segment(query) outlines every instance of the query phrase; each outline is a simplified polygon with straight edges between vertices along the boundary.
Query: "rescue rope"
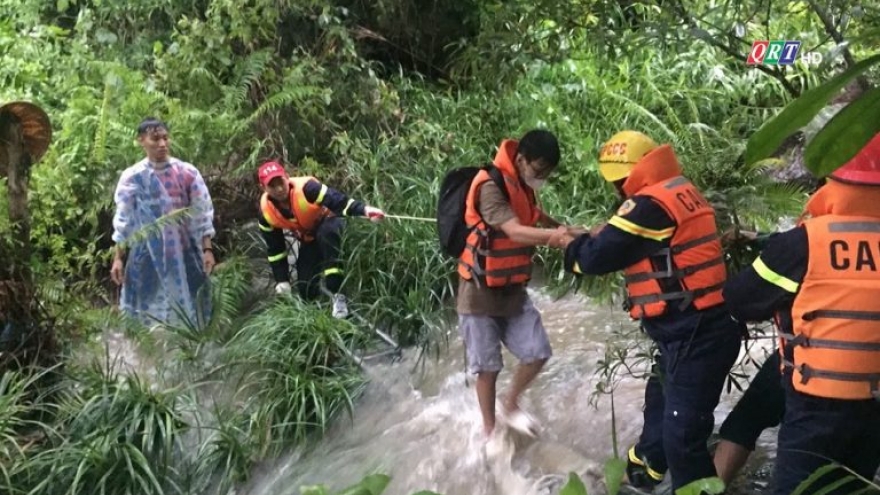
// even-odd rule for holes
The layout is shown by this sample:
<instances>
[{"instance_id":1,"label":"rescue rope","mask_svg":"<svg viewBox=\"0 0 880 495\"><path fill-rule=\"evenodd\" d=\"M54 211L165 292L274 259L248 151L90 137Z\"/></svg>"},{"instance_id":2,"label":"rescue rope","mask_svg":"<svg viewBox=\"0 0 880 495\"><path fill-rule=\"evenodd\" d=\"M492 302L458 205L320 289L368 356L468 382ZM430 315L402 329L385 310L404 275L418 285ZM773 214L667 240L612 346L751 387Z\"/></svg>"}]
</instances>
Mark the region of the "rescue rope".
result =
<instances>
[{"instance_id":1,"label":"rescue rope","mask_svg":"<svg viewBox=\"0 0 880 495\"><path fill-rule=\"evenodd\" d=\"M394 215L385 213L385 218L389 218L401 220L408 220L437 223L435 218L419 217L402 215Z\"/></svg>"}]
</instances>

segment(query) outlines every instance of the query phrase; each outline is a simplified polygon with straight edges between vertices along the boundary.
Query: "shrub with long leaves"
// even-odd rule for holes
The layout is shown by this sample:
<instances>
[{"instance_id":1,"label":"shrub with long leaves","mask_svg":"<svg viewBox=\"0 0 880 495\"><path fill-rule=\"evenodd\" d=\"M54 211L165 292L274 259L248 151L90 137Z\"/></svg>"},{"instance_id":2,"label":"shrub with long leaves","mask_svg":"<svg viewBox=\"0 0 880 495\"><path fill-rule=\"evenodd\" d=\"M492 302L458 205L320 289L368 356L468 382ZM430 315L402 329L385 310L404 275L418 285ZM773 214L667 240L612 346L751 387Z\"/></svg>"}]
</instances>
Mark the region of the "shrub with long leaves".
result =
<instances>
[{"instance_id":1,"label":"shrub with long leaves","mask_svg":"<svg viewBox=\"0 0 880 495\"><path fill-rule=\"evenodd\" d=\"M348 322L331 318L328 312L289 297L282 297L270 303L267 308L245 323L226 345L224 359L229 365L230 382L233 386L231 402L243 410L248 424L240 426L253 435L261 449L260 457L278 448L306 440L314 432L324 430L337 413L351 409L353 400L362 389L365 380L356 373L356 366L350 349L360 344L365 337L361 330Z\"/></svg>"},{"instance_id":2,"label":"shrub with long leaves","mask_svg":"<svg viewBox=\"0 0 880 495\"><path fill-rule=\"evenodd\" d=\"M184 420L179 406L180 389L157 391L147 382L135 375L118 376L112 371L109 360L91 369L78 384L71 382L59 400L56 421L47 442L27 460L17 481L20 486L28 486L30 494L58 494L71 495L101 493L121 493L160 494L182 493L177 484L178 472L177 461L181 455L180 440L188 425Z\"/></svg>"},{"instance_id":3,"label":"shrub with long leaves","mask_svg":"<svg viewBox=\"0 0 880 495\"><path fill-rule=\"evenodd\" d=\"M12 494L25 493L25 485L19 483L26 473L29 464L28 459L40 446L51 431L51 427L42 421L49 419L54 410L53 405L46 400L46 386L40 387L40 382L56 370L49 369L31 373L19 371L6 371L0 378L0 492Z\"/></svg>"}]
</instances>

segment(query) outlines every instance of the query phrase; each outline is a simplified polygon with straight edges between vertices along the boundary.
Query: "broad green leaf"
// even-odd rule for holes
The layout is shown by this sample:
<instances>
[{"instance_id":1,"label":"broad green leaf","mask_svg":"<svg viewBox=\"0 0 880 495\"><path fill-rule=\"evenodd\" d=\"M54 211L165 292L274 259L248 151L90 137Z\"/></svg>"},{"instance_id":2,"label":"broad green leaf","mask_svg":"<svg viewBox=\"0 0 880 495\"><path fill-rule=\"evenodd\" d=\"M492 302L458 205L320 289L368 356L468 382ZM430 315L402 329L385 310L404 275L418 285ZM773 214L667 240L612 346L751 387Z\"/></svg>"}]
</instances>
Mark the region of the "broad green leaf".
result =
<instances>
[{"instance_id":1,"label":"broad green leaf","mask_svg":"<svg viewBox=\"0 0 880 495\"><path fill-rule=\"evenodd\" d=\"M336 495L374 495L368 488L358 485L348 488L342 491L337 493Z\"/></svg>"},{"instance_id":2,"label":"broad green leaf","mask_svg":"<svg viewBox=\"0 0 880 495\"><path fill-rule=\"evenodd\" d=\"M703 494L716 495L723 493L725 489L725 484L719 477L710 477L696 480L682 487L675 490L675 495L699 495Z\"/></svg>"},{"instance_id":3,"label":"broad green leaf","mask_svg":"<svg viewBox=\"0 0 880 495\"><path fill-rule=\"evenodd\" d=\"M300 491L301 495L329 495L327 489L322 485L315 485L311 486L304 486L300 487Z\"/></svg>"},{"instance_id":4,"label":"broad green leaf","mask_svg":"<svg viewBox=\"0 0 880 495\"><path fill-rule=\"evenodd\" d=\"M800 483L792 495L800 495L807 490L812 490L816 487L814 485L819 479L827 474L840 468L841 466L835 463L832 463L821 467L813 472L809 477Z\"/></svg>"},{"instance_id":5,"label":"broad green leaf","mask_svg":"<svg viewBox=\"0 0 880 495\"><path fill-rule=\"evenodd\" d=\"M361 481L361 485L369 490L371 495L379 495L384 492L391 479L388 475L380 474L373 474L368 476L367 476Z\"/></svg>"},{"instance_id":6,"label":"broad green leaf","mask_svg":"<svg viewBox=\"0 0 880 495\"><path fill-rule=\"evenodd\" d=\"M865 93L858 99L848 105L835 115L816 135L808 144L804 152L804 159L806 167L817 176L824 176L832 172L851 159L880 131L880 102L880 88L875 88Z\"/></svg>"},{"instance_id":7,"label":"broad green leaf","mask_svg":"<svg viewBox=\"0 0 880 495\"><path fill-rule=\"evenodd\" d=\"M568 481L558 494L561 495L588 495L585 486L581 480L576 473L570 471Z\"/></svg>"},{"instance_id":8,"label":"broad green leaf","mask_svg":"<svg viewBox=\"0 0 880 495\"><path fill-rule=\"evenodd\" d=\"M379 495L384 492L390 480L389 476L382 474L373 474L367 476L355 485L349 487L337 493L337 495Z\"/></svg>"},{"instance_id":9,"label":"broad green leaf","mask_svg":"<svg viewBox=\"0 0 880 495\"><path fill-rule=\"evenodd\" d=\"M613 458L606 461L604 470L605 476L605 482L607 489L608 495L616 495L620 490L627 464L625 460L618 458Z\"/></svg>"},{"instance_id":10,"label":"broad green leaf","mask_svg":"<svg viewBox=\"0 0 880 495\"><path fill-rule=\"evenodd\" d=\"M880 62L880 55L876 55L859 62L845 72L840 74L823 84L804 93L798 98L790 103L775 117L762 126L748 141L745 157L747 165L771 155L786 138L807 124L847 83L873 65Z\"/></svg>"}]
</instances>

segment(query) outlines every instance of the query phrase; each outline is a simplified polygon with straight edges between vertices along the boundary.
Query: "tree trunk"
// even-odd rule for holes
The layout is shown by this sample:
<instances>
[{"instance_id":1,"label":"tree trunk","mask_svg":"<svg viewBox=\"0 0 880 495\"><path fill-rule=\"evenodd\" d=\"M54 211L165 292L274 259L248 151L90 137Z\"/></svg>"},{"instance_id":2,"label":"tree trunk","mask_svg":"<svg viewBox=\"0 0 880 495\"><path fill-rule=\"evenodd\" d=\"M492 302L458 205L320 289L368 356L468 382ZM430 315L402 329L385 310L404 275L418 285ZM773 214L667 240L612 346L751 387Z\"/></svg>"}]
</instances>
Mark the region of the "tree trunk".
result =
<instances>
[{"instance_id":1,"label":"tree trunk","mask_svg":"<svg viewBox=\"0 0 880 495\"><path fill-rule=\"evenodd\" d=\"M0 280L9 279L31 285L29 264L30 246L29 238L30 232L27 199L28 190L27 181L30 164L30 158L25 148L20 122L10 119L0 129L0 142L2 146L4 155L0 164L6 171L9 209L8 215L11 232L9 239L10 246L6 265L4 269L6 273L0 272Z\"/></svg>"},{"instance_id":2,"label":"tree trunk","mask_svg":"<svg viewBox=\"0 0 880 495\"><path fill-rule=\"evenodd\" d=\"M42 312L40 306L35 299L35 283L30 266L31 247L28 202L28 181L31 164L45 153L51 139L51 126L46 115L39 107L23 102L17 102L0 106L0 176L6 177L8 208L9 233L0 237L0 257L3 261L0 265L0 373L10 368L33 364L52 365L57 353L51 319Z\"/></svg>"}]
</instances>

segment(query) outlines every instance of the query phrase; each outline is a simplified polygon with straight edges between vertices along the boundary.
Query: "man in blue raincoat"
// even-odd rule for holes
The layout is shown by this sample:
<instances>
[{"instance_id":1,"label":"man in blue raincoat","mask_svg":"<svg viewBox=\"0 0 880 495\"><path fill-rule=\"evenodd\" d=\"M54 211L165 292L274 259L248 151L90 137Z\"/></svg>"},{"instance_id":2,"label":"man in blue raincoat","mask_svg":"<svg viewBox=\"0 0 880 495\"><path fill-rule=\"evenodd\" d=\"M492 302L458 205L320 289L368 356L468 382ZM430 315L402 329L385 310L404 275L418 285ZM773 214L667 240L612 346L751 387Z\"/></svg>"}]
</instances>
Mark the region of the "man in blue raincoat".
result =
<instances>
[{"instance_id":1,"label":"man in blue raincoat","mask_svg":"<svg viewBox=\"0 0 880 495\"><path fill-rule=\"evenodd\" d=\"M170 139L166 123L154 118L147 118L138 125L137 139L146 154L145 158L123 171L114 196L116 206L112 238L117 245L111 269L111 280L122 286L120 309L146 325L186 323L200 325L210 314L210 297L207 282L215 263L211 240L214 235L212 200L201 173L192 165L169 155Z\"/></svg>"}]
</instances>

